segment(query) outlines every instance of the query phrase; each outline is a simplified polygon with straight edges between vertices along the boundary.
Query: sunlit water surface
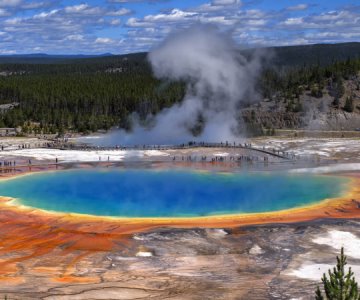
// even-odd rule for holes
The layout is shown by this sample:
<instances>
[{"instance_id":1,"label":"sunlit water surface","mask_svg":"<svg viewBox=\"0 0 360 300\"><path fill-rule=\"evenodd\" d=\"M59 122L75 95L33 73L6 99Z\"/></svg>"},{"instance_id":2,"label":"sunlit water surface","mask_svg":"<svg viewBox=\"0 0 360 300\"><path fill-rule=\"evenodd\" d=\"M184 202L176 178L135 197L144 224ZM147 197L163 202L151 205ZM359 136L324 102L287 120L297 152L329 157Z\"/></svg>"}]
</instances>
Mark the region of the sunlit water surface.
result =
<instances>
[{"instance_id":1,"label":"sunlit water surface","mask_svg":"<svg viewBox=\"0 0 360 300\"><path fill-rule=\"evenodd\" d=\"M7 180L0 181L0 195L18 198L17 202L24 205L51 211L62 212L69 212L102 216L125 217L173 217L266 212L292 208L311 204L327 198L339 197L346 189L348 180L333 176L297 175L267 173L231 173L227 174L206 172L199 172L188 170L178 170L112 169L93 169L91 170L73 170L39 173Z\"/></svg>"}]
</instances>

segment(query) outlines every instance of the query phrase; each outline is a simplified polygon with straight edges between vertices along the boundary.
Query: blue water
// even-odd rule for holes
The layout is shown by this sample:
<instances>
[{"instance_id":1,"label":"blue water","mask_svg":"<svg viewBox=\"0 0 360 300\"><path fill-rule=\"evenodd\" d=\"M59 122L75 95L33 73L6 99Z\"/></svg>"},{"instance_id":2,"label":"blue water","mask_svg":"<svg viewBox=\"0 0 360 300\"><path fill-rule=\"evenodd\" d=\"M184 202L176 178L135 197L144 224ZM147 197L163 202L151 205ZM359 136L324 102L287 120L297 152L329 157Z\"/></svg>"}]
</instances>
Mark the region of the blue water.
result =
<instances>
[{"instance_id":1,"label":"blue water","mask_svg":"<svg viewBox=\"0 0 360 300\"><path fill-rule=\"evenodd\" d=\"M168 171L149 170L94 169L90 170L74 170L39 173L0 182L0 195L17 198L20 203L24 205L57 212L70 212L103 216L128 217L163 217L202 216L218 214L249 213L282 210L310 204L325 199L339 196L344 192L347 181L342 178L326 176L249 173L222 174L218 173L187 171Z\"/></svg>"}]
</instances>

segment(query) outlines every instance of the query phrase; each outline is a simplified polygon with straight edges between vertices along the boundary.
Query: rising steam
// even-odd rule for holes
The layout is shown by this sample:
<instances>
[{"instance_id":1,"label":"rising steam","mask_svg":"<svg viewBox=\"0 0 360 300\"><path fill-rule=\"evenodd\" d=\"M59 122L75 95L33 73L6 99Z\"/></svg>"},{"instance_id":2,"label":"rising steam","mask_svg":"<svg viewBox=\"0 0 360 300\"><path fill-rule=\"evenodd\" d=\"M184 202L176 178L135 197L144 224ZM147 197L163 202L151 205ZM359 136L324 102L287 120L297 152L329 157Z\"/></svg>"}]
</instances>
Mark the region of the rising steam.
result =
<instances>
[{"instance_id":1,"label":"rising steam","mask_svg":"<svg viewBox=\"0 0 360 300\"><path fill-rule=\"evenodd\" d=\"M170 80L182 80L188 83L185 97L181 103L164 110L155 116L149 116L149 119L153 118L152 126L144 128L134 119L132 131L126 132L122 130L111 133L107 138L114 144L136 145L149 144L177 144L193 140L213 142L218 141L236 141L242 133L238 109L246 103L258 100L254 89L256 78L259 73L261 60L259 55L251 55L252 58L246 58L240 54L238 47L230 37L211 26L199 25L170 35L155 49L148 56L154 73L158 78Z\"/></svg>"}]
</instances>

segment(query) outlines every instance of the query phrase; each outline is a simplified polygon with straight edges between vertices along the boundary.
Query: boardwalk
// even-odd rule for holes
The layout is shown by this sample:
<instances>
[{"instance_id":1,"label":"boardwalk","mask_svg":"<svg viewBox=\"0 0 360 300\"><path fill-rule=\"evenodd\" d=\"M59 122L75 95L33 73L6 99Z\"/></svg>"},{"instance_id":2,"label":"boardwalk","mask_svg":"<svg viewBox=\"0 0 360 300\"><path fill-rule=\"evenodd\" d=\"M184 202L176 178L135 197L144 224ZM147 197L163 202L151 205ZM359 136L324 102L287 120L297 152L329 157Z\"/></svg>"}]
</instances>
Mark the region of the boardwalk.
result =
<instances>
[{"instance_id":1,"label":"boardwalk","mask_svg":"<svg viewBox=\"0 0 360 300\"><path fill-rule=\"evenodd\" d=\"M244 143L245 144L215 143L192 143L176 145L154 145L132 146L120 146L106 147L94 146L83 144L64 144L59 147L51 147L53 148L66 150L67 149L75 150L92 151L96 150L101 151L124 150L158 150L162 151L171 150L183 150L187 149L208 148L240 149L244 149L249 150L283 159L290 160L295 159L294 155L290 153L274 149L260 148L254 147L250 144Z\"/></svg>"}]
</instances>

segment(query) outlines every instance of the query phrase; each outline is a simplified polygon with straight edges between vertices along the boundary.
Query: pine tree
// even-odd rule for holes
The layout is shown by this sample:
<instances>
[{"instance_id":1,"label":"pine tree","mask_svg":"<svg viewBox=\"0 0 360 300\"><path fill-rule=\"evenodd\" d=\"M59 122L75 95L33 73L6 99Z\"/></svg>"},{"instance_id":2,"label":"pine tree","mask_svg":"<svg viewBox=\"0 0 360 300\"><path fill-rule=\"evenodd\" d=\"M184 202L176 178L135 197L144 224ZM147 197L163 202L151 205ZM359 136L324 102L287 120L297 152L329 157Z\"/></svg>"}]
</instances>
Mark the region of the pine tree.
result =
<instances>
[{"instance_id":1,"label":"pine tree","mask_svg":"<svg viewBox=\"0 0 360 300\"><path fill-rule=\"evenodd\" d=\"M344 254L344 250L342 246L341 251L340 259L337 255L337 265L333 268L333 272L329 269L328 273L329 277L328 279L326 275L327 274L323 273L322 281L324 288L325 294L325 298L322 294L319 287L317 287L315 300L322 300L326 299L331 300L360 300L360 295L357 284L355 280L354 273L352 272L350 267L347 273L345 275L345 266L347 263L347 259Z\"/></svg>"},{"instance_id":2,"label":"pine tree","mask_svg":"<svg viewBox=\"0 0 360 300\"><path fill-rule=\"evenodd\" d=\"M345 111L349 112L353 112L354 108L353 99L350 95L350 97L347 97L344 108Z\"/></svg>"},{"instance_id":3,"label":"pine tree","mask_svg":"<svg viewBox=\"0 0 360 300\"><path fill-rule=\"evenodd\" d=\"M324 297L323 297L319 287L317 287L316 294L316 298L315 296L316 300L324 300Z\"/></svg>"}]
</instances>

